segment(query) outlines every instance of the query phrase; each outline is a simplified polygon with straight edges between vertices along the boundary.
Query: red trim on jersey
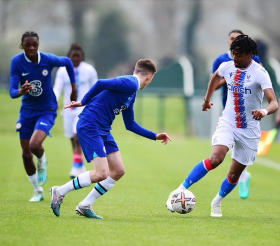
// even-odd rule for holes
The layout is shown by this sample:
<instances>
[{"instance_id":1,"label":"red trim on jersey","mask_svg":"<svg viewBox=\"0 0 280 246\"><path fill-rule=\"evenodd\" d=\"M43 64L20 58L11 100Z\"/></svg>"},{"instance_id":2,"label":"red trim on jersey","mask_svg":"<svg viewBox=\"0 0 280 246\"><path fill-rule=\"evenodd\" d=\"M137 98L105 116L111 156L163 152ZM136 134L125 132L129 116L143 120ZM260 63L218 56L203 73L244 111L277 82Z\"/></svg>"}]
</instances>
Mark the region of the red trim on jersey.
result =
<instances>
[{"instance_id":1,"label":"red trim on jersey","mask_svg":"<svg viewBox=\"0 0 280 246\"><path fill-rule=\"evenodd\" d=\"M208 157L207 159L204 160L204 164L206 169L209 171L213 170L214 169L213 166L212 166L210 161Z\"/></svg>"}]
</instances>

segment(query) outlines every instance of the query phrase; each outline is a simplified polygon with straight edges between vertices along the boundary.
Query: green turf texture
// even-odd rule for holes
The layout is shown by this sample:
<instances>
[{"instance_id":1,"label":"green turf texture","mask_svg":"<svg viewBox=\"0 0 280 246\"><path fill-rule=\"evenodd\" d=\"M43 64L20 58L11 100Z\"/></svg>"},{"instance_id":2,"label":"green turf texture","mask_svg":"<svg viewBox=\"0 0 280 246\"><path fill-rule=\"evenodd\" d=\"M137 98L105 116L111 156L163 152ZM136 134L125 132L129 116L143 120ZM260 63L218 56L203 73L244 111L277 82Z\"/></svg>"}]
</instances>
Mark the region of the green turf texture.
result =
<instances>
[{"instance_id":1,"label":"green turf texture","mask_svg":"<svg viewBox=\"0 0 280 246\"><path fill-rule=\"evenodd\" d=\"M69 180L68 175L71 165L71 152L70 141L63 136L61 116L58 116L56 124L52 131L53 137L47 138L44 144L49 164L48 172L49 178L44 188L45 201L33 204L28 201L33 194L33 189L25 173L21 157L21 151L18 134L14 131L20 105L20 99L14 100L10 99L7 93L0 93L2 104L0 111L0 164L1 168L0 177L0 245L101 245L279 245L280 239L280 197L279 193L280 181L279 177L280 171L256 163L253 167L248 168L252 175L250 198L245 200L239 199L237 187L223 202L223 218L210 218L210 205L211 201L218 191L221 183L226 176L230 163L230 154L223 164L190 189L195 195L197 199L196 207L189 215L171 214L165 207L165 202L170 192L178 186L196 163L209 156L211 150L210 141L184 137L184 128L181 124L183 120L181 116L183 107L179 106L174 112L172 107L168 107L167 112L172 121L167 122L167 131L173 140L166 147L160 143L143 138L125 130L120 115L116 120L113 131L116 140L120 148L126 169L126 175L118 182L114 188L94 204L94 211L105 218L101 220L89 219L75 215L75 207L90 191L93 186L68 193L62 205L61 214L59 218L53 215L50 206L50 197L48 191L51 186L63 184ZM143 116L143 125L152 130L156 130L156 113L151 113L152 109L156 112L157 100L149 97L144 99ZM274 143L269 153L265 158L279 162L279 143ZM171 98L168 103L178 103L181 99ZM91 165L87 164L87 169L91 169Z\"/></svg>"}]
</instances>

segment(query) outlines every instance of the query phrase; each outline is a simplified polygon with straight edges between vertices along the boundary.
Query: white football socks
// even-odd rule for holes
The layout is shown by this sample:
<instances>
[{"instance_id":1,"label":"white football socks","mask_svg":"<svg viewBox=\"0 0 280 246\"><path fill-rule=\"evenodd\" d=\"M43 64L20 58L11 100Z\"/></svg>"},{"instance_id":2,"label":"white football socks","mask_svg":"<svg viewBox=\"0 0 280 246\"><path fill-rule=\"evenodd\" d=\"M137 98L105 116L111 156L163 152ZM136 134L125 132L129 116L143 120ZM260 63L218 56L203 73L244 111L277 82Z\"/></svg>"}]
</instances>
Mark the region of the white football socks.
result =
<instances>
[{"instance_id":1,"label":"white football socks","mask_svg":"<svg viewBox=\"0 0 280 246\"><path fill-rule=\"evenodd\" d=\"M62 196L64 196L69 192L75 189L80 189L91 185L92 183L90 177L90 171L88 171L81 174L77 177L63 185L58 188L57 187L57 192Z\"/></svg>"},{"instance_id":2,"label":"white football socks","mask_svg":"<svg viewBox=\"0 0 280 246\"><path fill-rule=\"evenodd\" d=\"M239 182L246 182L248 178L249 174L248 176L247 166L243 171L239 179Z\"/></svg>"},{"instance_id":3,"label":"white football socks","mask_svg":"<svg viewBox=\"0 0 280 246\"><path fill-rule=\"evenodd\" d=\"M45 152L44 152L41 158L37 158L35 155L37 161L37 165L40 166L44 166L44 165L46 161Z\"/></svg>"},{"instance_id":4,"label":"white football socks","mask_svg":"<svg viewBox=\"0 0 280 246\"><path fill-rule=\"evenodd\" d=\"M100 197L103 195L108 191L113 188L117 181L108 176L105 180L98 182L94 188L84 200L80 203L82 206L86 206L91 205Z\"/></svg>"},{"instance_id":5,"label":"white football socks","mask_svg":"<svg viewBox=\"0 0 280 246\"><path fill-rule=\"evenodd\" d=\"M224 198L225 197L220 196L219 193L218 193L214 199L213 199L211 204L214 204L221 203Z\"/></svg>"},{"instance_id":6,"label":"white football socks","mask_svg":"<svg viewBox=\"0 0 280 246\"><path fill-rule=\"evenodd\" d=\"M184 187L183 183L176 189L179 190L186 190L188 189Z\"/></svg>"},{"instance_id":7,"label":"white football socks","mask_svg":"<svg viewBox=\"0 0 280 246\"><path fill-rule=\"evenodd\" d=\"M35 190L36 191L43 191L43 188L38 185L38 174L36 170L36 173L30 176L28 176L28 178Z\"/></svg>"}]
</instances>

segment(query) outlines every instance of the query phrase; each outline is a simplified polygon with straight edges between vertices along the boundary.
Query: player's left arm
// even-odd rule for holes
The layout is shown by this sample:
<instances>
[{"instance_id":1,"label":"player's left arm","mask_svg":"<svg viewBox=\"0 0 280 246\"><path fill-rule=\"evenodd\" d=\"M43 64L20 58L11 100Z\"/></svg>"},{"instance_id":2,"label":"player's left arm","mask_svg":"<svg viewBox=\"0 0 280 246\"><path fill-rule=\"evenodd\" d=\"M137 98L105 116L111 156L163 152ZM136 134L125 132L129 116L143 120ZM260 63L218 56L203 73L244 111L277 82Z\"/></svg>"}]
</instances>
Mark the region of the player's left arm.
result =
<instances>
[{"instance_id":1,"label":"player's left arm","mask_svg":"<svg viewBox=\"0 0 280 246\"><path fill-rule=\"evenodd\" d=\"M276 98L274 90L272 88L270 89L265 89L264 92L265 95L269 104L268 105L266 108L262 109L257 109L252 111L253 118L256 120L259 120L263 118L267 115L272 114L277 111L278 107L278 103Z\"/></svg>"},{"instance_id":2,"label":"player's left arm","mask_svg":"<svg viewBox=\"0 0 280 246\"><path fill-rule=\"evenodd\" d=\"M126 110L122 111L123 120L126 128L128 130L134 132L134 133L152 140L162 140L162 142L165 146L171 139L167 133L160 133L158 134L147 129L138 124L135 120L134 117L133 103L131 103L131 104Z\"/></svg>"},{"instance_id":3,"label":"player's left arm","mask_svg":"<svg viewBox=\"0 0 280 246\"><path fill-rule=\"evenodd\" d=\"M72 90L70 97L71 102L72 101L76 101L77 99L77 88L76 84L75 77L74 67L72 62L70 58L66 57L59 57L55 55L51 54L50 55L49 57L51 58L53 66L56 67L66 67L67 72L70 79Z\"/></svg>"}]
</instances>

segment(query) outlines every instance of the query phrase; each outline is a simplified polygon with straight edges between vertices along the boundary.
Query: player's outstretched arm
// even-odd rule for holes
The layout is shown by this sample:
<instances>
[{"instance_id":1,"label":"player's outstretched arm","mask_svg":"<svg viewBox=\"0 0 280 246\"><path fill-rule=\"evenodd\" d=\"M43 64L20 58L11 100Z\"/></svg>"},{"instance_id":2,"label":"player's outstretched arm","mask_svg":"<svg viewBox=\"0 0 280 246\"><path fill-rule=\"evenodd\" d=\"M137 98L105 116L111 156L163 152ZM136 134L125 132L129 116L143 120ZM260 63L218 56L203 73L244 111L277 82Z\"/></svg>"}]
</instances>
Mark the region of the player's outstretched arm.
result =
<instances>
[{"instance_id":1,"label":"player's outstretched arm","mask_svg":"<svg viewBox=\"0 0 280 246\"><path fill-rule=\"evenodd\" d=\"M171 139L167 133L159 133L161 134L157 134L156 137L157 140L162 140L162 144L163 142L165 146L170 140L171 142Z\"/></svg>"},{"instance_id":2,"label":"player's outstretched arm","mask_svg":"<svg viewBox=\"0 0 280 246\"><path fill-rule=\"evenodd\" d=\"M77 101L73 101L70 103L65 105L64 108L65 109L69 108L78 107L85 106L80 102L82 101L79 101L75 102Z\"/></svg>"}]
</instances>

